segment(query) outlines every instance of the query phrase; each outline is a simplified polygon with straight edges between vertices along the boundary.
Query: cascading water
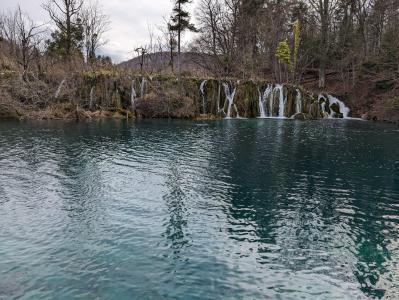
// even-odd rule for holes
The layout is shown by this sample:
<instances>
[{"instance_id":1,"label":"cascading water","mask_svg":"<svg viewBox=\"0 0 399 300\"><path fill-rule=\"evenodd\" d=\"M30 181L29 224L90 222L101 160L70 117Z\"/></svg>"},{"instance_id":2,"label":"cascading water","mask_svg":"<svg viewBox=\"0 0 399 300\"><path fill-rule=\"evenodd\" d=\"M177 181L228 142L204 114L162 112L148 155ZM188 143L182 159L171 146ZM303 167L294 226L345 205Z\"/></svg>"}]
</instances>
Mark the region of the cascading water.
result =
<instances>
[{"instance_id":1,"label":"cascading water","mask_svg":"<svg viewBox=\"0 0 399 300\"><path fill-rule=\"evenodd\" d=\"M296 89L296 114L302 113L302 98L301 93L299 89Z\"/></svg>"},{"instance_id":2,"label":"cascading water","mask_svg":"<svg viewBox=\"0 0 399 300\"><path fill-rule=\"evenodd\" d=\"M200 87L200 91L202 98L203 114L206 114L206 102L205 89L204 91L205 87L205 86L207 82L207 80L205 80L201 83Z\"/></svg>"},{"instance_id":3,"label":"cascading water","mask_svg":"<svg viewBox=\"0 0 399 300\"><path fill-rule=\"evenodd\" d=\"M145 77L143 77L140 85L141 91L139 92L141 92L140 96L143 97L144 97L145 89L146 81Z\"/></svg>"},{"instance_id":4,"label":"cascading water","mask_svg":"<svg viewBox=\"0 0 399 300\"><path fill-rule=\"evenodd\" d=\"M236 104L233 104L234 107L236 111L237 117L238 119L241 118L239 114L238 108L237 108Z\"/></svg>"},{"instance_id":5,"label":"cascading water","mask_svg":"<svg viewBox=\"0 0 399 300\"><path fill-rule=\"evenodd\" d=\"M341 101L335 97L331 95L328 94L325 96L321 94L318 97L318 102L320 103L323 116L328 116L328 118L338 118L342 117L343 119L348 118L350 111L350 109ZM341 116L337 116L337 114L334 108L334 104L339 110L339 112L343 115ZM327 102L328 100L328 104L327 106ZM328 106L328 110L327 112L327 108Z\"/></svg>"},{"instance_id":6,"label":"cascading water","mask_svg":"<svg viewBox=\"0 0 399 300\"><path fill-rule=\"evenodd\" d=\"M266 118L266 114L264 104L265 100L264 98L264 94L259 90L261 89L258 89L259 95L259 106L260 114L260 118Z\"/></svg>"},{"instance_id":7,"label":"cascading water","mask_svg":"<svg viewBox=\"0 0 399 300\"><path fill-rule=\"evenodd\" d=\"M89 109L92 110L94 109L95 97L95 87L94 85L91 89L90 94L90 98Z\"/></svg>"},{"instance_id":8,"label":"cascading water","mask_svg":"<svg viewBox=\"0 0 399 300\"><path fill-rule=\"evenodd\" d=\"M234 102L234 98L236 93L236 88L232 89L228 83L223 83L224 91L225 91L226 99L228 102L228 108L226 116L227 120L229 118L231 118L231 110L233 106ZM238 116L238 111L236 107L235 106L237 113L237 118Z\"/></svg>"},{"instance_id":9,"label":"cascading water","mask_svg":"<svg viewBox=\"0 0 399 300\"><path fill-rule=\"evenodd\" d=\"M137 94L135 88L135 80L132 81L131 90L131 106L133 110L135 106L135 100L137 96Z\"/></svg>"},{"instance_id":10,"label":"cascading water","mask_svg":"<svg viewBox=\"0 0 399 300\"><path fill-rule=\"evenodd\" d=\"M278 117L280 118L284 118L284 116L286 100L284 96L284 90L283 85L276 85L275 90L275 91L279 93L279 113Z\"/></svg>"},{"instance_id":11,"label":"cascading water","mask_svg":"<svg viewBox=\"0 0 399 300\"><path fill-rule=\"evenodd\" d=\"M348 118L350 111L350 110L343 102L336 98L330 95L328 95L328 97L330 104L330 118L334 118L336 115L336 114L332 108L331 108L333 104L334 104L338 105L340 113L342 113L343 117L344 118Z\"/></svg>"},{"instance_id":12,"label":"cascading water","mask_svg":"<svg viewBox=\"0 0 399 300\"><path fill-rule=\"evenodd\" d=\"M260 118L274 118L272 117L282 118L293 117L297 114L303 113L304 107L303 103L304 99L299 88L296 89L294 105L293 107L287 107L287 103L293 103L288 100L284 92L284 85L275 85L269 84L266 89L262 93L262 90L258 88L259 98L259 104ZM333 96L320 94L318 97L318 102L320 105L320 110L323 117L334 118L348 118L350 110L343 102ZM276 96L278 99L278 113L275 113L274 109ZM285 111L292 112L292 115L287 116Z\"/></svg>"},{"instance_id":13,"label":"cascading water","mask_svg":"<svg viewBox=\"0 0 399 300\"><path fill-rule=\"evenodd\" d=\"M224 105L221 109L220 105L221 91L221 85L222 85L219 81L218 87L218 91L217 108L217 113L219 114L223 113L226 117L226 113L224 109Z\"/></svg>"},{"instance_id":14,"label":"cascading water","mask_svg":"<svg viewBox=\"0 0 399 300\"><path fill-rule=\"evenodd\" d=\"M267 118L267 102L269 99L273 91L273 89L272 85L269 84L263 93L258 88L259 96L259 104L260 114L260 118Z\"/></svg>"},{"instance_id":15,"label":"cascading water","mask_svg":"<svg viewBox=\"0 0 399 300\"><path fill-rule=\"evenodd\" d=\"M273 117L274 105L274 90L272 85L270 85L271 91L270 89L269 104L269 117Z\"/></svg>"},{"instance_id":16,"label":"cascading water","mask_svg":"<svg viewBox=\"0 0 399 300\"><path fill-rule=\"evenodd\" d=\"M58 98L62 88L66 81L66 79L64 78L59 85L57 89L54 97L55 97L56 100Z\"/></svg>"},{"instance_id":17,"label":"cascading water","mask_svg":"<svg viewBox=\"0 0 399 300\"><path fill-rule=\"evenodd\" d=\"M318 102L321 103L321 111L323 116L323 118L326 113L326 103L327 99L322 95L320 94L318 97Z\"/></svg>"}]
</instances>

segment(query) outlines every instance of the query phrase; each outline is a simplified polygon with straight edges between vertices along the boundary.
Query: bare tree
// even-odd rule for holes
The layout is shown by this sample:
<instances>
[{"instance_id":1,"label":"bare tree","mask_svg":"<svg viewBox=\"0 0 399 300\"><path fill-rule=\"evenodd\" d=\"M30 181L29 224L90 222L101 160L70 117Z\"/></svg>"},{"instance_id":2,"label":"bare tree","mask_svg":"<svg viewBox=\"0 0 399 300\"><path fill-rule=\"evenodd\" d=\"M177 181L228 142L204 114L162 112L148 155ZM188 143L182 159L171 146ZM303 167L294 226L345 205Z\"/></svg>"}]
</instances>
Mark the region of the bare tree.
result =
<instances>
[{"instance_id":1,"label":"bare tree","mask_svg":"<svg viewBox=\"0 0 399 300\"><path fill-rule=\"evenodd\" d=\"M7 14L0 15L0 27L1 33L9 43L10 47L10 53L14 56L17 63L22 67L23 73L23 77L26 81L27 77L26 76L32 61L37 58L39 52L38 48L43 39L41 38L45 30L41 30L43 25L36 25L30 17L26 13L22 12L21 8L18 6L14 12L10 12Z\"/></svg>"},{"instance_id":2,"label":"bare tree","mask_svg":"<svg viewBox=\"0 0 399 300\"><path fill-rule=\"evenodd\" d=\"M164 20L164 25L159 27L159 30L161 34L161 40L162 48L167 52L168 60L168 64L171 68L171 72L174 73L174 63L175 53L177 46L177 32L173 30L171 30L171 25L169 21L165 19Z\"/></svg>"},{"instance_id":3,"label":"bare tree","mask_svg":"<svg viewBox=\"0 0 399 300\"><path fill-rule=\"evenodd\" d=\"M103 39L104 34L109 30L110 21L108 16L104 14L98 1L94 1L96 2L91 2L87 5L83 6L82 11L82 20L84 28L84 40L85 52L86 58L88 62L94 60L96 57L96 53L99 47L104 45L108 42Z\"/></svg>"},{"instance_id":4,"label":"bare tree","mask_svg":"<svg viewBox=\"0 0 399 300\"><path fill-rule=\"evenodd\" d=\"M0 16L0 34L9 44L9 53L13 56L16 49L17 39L17 23L16 21L17 15L16 11L8 11L3 13Z\"/></svg>"},{"instance_id":5,"label":"bare tree","mask_svg":"<svg viewBox=\"0 0 399 300\"><path fill-rule=\"evenodd\" d=\"M20 7L18 6L16 13L16 25L17 47L18 45L17 55L18 63L22 66L23 70L23 76L26 80L26 75L31 63L36 58L38 51L38 47L42 40L41 36L45 31L39 29L44 25L36 25L28 15L22 12Z\"/></svg>"},{"instance_id":6,"label":"bare tree","mask_svg":"<svg viewBox=\"0 0 399 300\"><path fill-rule=\"evenodd\" d=\"M137 54L137 57L140 57L140 69L142 75L143 73L144 62L145 56L148 52L146 48L147 47L140 46L142 47L139 47L134 50Z\"/></svg>"},{"instance_id":7,"label":"bare tree","mask_svg":"<svg viewBox=\"0 0 399 300\"><path fill-rule=\"evenodd\" d=\"M318 19L320 26L320 36L319 59L319 88L325 88L326 84L326 72L328 57L328 52L330 48L330 30L331 22L332 18L336 11L338 7L338 0L308 0L312 8L316 11Z\"/></svg>"}]
</instances>

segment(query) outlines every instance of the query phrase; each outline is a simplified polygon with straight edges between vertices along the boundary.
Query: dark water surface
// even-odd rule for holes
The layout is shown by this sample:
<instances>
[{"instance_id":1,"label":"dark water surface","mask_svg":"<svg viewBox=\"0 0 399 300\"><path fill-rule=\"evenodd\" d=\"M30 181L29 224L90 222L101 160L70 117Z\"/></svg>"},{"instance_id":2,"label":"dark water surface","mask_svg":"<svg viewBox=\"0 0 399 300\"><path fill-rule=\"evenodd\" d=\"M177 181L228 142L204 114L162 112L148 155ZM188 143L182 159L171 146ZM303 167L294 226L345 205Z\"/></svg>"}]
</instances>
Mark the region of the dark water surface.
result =
<instances>
[{"instance_id":1,"label":"dark water surface","mask_svg":"<svg viewBox=\"0 0 399 300\"><path fill-rule=\"evenodd\" d=\"M39 122L0 122L0 299L294 299L399 299L399 128L358 121L330 121L300 122L284 120L237 120L205 122L156 120L139 122L109 121L87 123Z\"/></svg>"}]
</instances>

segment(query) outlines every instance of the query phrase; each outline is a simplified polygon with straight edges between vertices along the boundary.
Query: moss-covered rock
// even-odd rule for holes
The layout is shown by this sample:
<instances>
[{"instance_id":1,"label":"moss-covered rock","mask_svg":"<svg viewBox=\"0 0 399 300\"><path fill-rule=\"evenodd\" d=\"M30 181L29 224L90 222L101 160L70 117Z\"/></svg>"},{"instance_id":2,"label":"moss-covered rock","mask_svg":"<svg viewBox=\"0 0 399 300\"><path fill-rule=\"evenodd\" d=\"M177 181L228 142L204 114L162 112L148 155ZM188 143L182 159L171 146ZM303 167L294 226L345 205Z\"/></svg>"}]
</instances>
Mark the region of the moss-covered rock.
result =
<instances>
[{"instance_id":1,"label":"moss-covered rock","mask_svg":"<svg viewBox=\"0 0 399 300\"><path fill-rule=\"evenodd\" d=\"M139 116L145 118L193 118L196 116L195 105L194 100L190 98L185 96L181 97L176 93L170 93L166 94L164 93L158 94L153 92L141 98L136 100L136 111Z\"/></svg>"},{"instance_id":2,"label":"moss-covered rock","mask_svg":"<svg viewBox=\"0 0 399 300\"><path fill-rule=\"evenodd\" d=\"M294 115L293 118L293 119L297 120L301 120L304 121L309 119L309 116L307 114L303 113L298 113Z\"/></svg>"}]
</instances>

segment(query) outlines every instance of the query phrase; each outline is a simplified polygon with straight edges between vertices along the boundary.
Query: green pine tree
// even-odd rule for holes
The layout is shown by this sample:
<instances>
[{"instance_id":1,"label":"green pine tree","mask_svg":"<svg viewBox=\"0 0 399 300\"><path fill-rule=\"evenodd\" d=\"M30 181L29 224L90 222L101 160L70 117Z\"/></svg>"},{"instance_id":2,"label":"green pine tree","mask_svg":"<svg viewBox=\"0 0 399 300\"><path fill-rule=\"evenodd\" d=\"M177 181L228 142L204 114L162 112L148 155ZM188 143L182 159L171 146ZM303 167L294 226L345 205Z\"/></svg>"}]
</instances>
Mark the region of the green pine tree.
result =
<instances>
[{"instance_id":1,"label":"green pine tree","mask_svg":"<svg viewBox=\"0 0 399 300\"><path fill-rule=\"evenodd\" d=\"M192 31L197 31L194 25L190 21L190 15L184 8L185 4L191 3L191 0L174 0L174 6L169 26L169 30L177 32L177 41L178 55L177 57L179 81L181 76L181 36L183 32L187 30Z\"/></svg>"}]
</instances>

